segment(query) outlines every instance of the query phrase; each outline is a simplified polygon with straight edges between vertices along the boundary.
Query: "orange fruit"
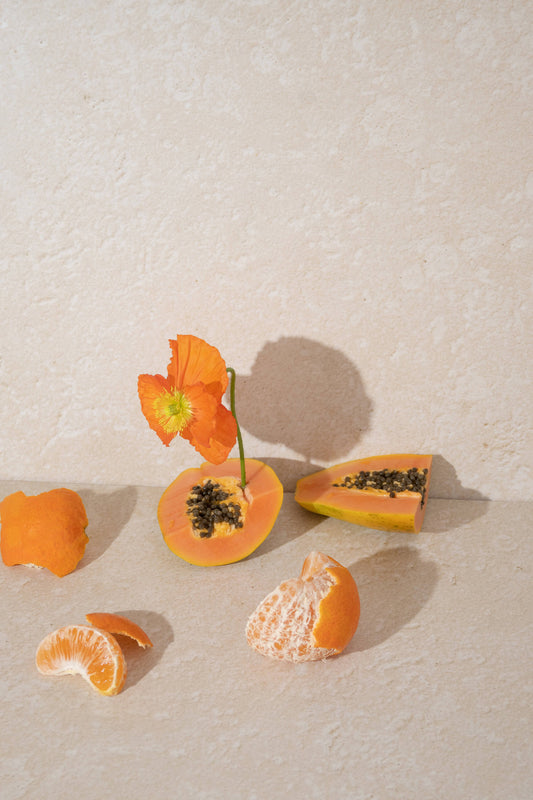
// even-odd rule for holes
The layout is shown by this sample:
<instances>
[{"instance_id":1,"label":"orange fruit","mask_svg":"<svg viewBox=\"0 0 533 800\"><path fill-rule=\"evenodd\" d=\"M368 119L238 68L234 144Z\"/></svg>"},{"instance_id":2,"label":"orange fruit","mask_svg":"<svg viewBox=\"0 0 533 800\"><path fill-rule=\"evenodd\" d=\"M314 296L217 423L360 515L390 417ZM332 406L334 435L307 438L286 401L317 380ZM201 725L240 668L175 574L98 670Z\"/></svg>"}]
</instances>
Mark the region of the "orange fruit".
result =
<instances>
[{"instance_id":1,"label":"orange fruit","mask_svg":"<svg viewBox=\"0 0 533 800\"><path fill-rule=\"evenodd\" d=\"M4 498L0 504L1 533L0 546L2 559L7 566L20 564L45 567L55 574L61 577L73 571L83 556L88 539L85 532L88 522L83 502L77 492L64 488L60 488L32 496L26 496L21 490Z\"/></svg>"},{"instance_id":2,"label":"orange fruit","mask_svg":"<svg viewBox=\"0 0 533 800\"><path fill-rule=\"evenodd\" d=\"M144 648L153 646L152 642L141 627L127 618L113 613L95 612L86 614L86 620L92 625L113 634L119 634L127 636L135 640L140 646Z\"/></svg>"},{"instance_id":3,"label":"orange fruit","mask_svg":"<svg viewBox=\"0 0 533 800\"><path fill-rule=\"evenodd\" d=\"M295 662L319 660L341 652L347 645L357 629L360 613L360 601L356 584L348 569L332 558L314 550L306 558L299 578L284 581L260 603L247 622L246 635L248 644L261 654L277 659Z\"/></svg>"},{"instance_id":4,"label":"orange fruit","mask_svg":"<svg viewBox=\"0 0 533 800\"><path fill-rule=\"evenodd\" d=\"M80 674L95 690L104 695L116 695L122 688L126 679L127 669L123 653L117 641L110 632L83 625L69 625L52 632L42 640L38 647L36 655L36 664L39 672L46 675Z\"/></svg>"}]
</instances>

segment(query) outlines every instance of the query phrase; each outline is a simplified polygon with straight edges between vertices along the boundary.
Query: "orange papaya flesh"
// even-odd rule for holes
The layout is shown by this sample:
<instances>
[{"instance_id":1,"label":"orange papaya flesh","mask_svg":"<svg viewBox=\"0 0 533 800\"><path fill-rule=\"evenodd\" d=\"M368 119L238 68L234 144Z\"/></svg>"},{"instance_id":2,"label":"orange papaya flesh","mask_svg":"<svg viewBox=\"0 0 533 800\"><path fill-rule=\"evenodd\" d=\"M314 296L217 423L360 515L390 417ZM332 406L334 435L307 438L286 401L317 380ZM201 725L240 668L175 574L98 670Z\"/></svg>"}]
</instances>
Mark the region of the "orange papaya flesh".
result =
<instances>
[{"instance_id":1,"label":"orange papaya flesh","mask_svg":"<svg viewBox=\"0 0 533 800\"><path fill-rule=\"evenodd\" d=\"M233 563L244 558L257 549L269 534L277 518L283 500L283 488L274 471L264 463L253 459L246 459L246 488L241 488L241 471L239 459L230 459L219 465L204 462L200 467L186 470L178 476L162 495L158 507L158 519L164 540L171 551L189 563L201 566L214 566Z\"/></svg>"},{"instance_id":2,"label":"orange papaya flesh","mask_svg":"<svg viewBox=\"0 0 533 800\"><path fill-rule=\"evenodd\" d=\"M303 507L313 512L337 518L373 529L418 533L421 529L426 509L431 475L432 456L416 454L391 454L364 458L332 466L304 477L297 482L295 499Z\"/></svg>"}]
</instances>

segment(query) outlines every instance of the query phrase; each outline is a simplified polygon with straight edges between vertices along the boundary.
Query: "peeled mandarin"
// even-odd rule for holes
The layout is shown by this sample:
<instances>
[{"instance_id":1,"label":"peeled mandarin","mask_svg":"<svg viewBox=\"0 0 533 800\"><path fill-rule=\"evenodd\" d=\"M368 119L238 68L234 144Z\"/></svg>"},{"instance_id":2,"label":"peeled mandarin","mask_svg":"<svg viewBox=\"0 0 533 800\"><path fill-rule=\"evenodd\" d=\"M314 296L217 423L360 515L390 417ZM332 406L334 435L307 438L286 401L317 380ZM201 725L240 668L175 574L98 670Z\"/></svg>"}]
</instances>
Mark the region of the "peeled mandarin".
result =
<instances>
[{"instance_id":1,"label":"peeled mandarin","mask_svg":"<svg viewBox=\"0 0 533 800\"><path fill-rule=\"evenodd\" d=\"M360 614L360 601L356 584L349 570L334 559L314 550L305 559L300 576L283 582L260 603L248 620L246 634L248 644L261 654L280 660L300 662L324 659L343 651L357 630Z\"/></svg>"}]
</instances>

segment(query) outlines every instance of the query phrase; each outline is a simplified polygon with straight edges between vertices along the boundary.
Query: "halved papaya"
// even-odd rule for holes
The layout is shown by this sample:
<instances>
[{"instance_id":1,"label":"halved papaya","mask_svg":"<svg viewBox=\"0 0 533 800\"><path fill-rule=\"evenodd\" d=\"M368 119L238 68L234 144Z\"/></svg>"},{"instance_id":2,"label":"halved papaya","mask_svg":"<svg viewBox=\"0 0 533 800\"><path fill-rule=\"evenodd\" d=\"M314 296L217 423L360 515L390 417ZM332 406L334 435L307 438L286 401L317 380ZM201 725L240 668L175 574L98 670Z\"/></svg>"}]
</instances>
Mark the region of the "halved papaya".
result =
<instances>
[{"instance_id":1,"label":"halved papaya","mask_svg":"<svg viewBox=\"0 0 533 800\"><path fill-rule=\"evenodd\" d=\"M158 507L158 520L165 542L174 553L190 563L201 566L212 566L228 564L241 560L257 549L270 533L281 507L283 496L282 485L273 470L262 462L252 459L245 459L246 475L246 488L241 488L241 471L239 459L230 459L218 466L205 461L200 467L184 470L162 494Z\"/></svg>"},{"instance_id":2,"label":"halved papaya","mask_svg":"<svg viewBox=\"0 0 533 800\"><path fill-rule=\"evenodd\" d=\"M393 454L368 457L339 464L306 476L297 482L295 498L300 505L313 512L337 518L370 528L389 531L420 532L427 504L431 473L432 456L415 454Z\"/></svg>"}]
</instances>

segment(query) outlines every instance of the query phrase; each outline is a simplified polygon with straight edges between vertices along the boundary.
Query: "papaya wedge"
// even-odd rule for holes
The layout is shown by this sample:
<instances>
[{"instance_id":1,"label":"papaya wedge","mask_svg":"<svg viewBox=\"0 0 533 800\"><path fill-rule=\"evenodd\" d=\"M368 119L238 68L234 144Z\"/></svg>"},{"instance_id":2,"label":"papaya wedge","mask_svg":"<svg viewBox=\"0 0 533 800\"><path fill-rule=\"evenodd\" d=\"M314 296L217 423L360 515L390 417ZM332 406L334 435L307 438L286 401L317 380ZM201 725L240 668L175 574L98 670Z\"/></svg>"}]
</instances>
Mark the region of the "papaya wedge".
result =
<instances>
[{"instance_id":1,"label":"papaya wedge","mask_svg":"<svg viewBox=\"0 0 533 800\"><path fill-rule=\"evenodd\" d=\"M367 457L335 465L303 477L297 482L295 499L302 507L320 514L337 518L369 528L387 531L398 531L418 533L421 529L426 509L431 475L432 456L415 454L392 454Z\"/></svg>"}]
</instances>

